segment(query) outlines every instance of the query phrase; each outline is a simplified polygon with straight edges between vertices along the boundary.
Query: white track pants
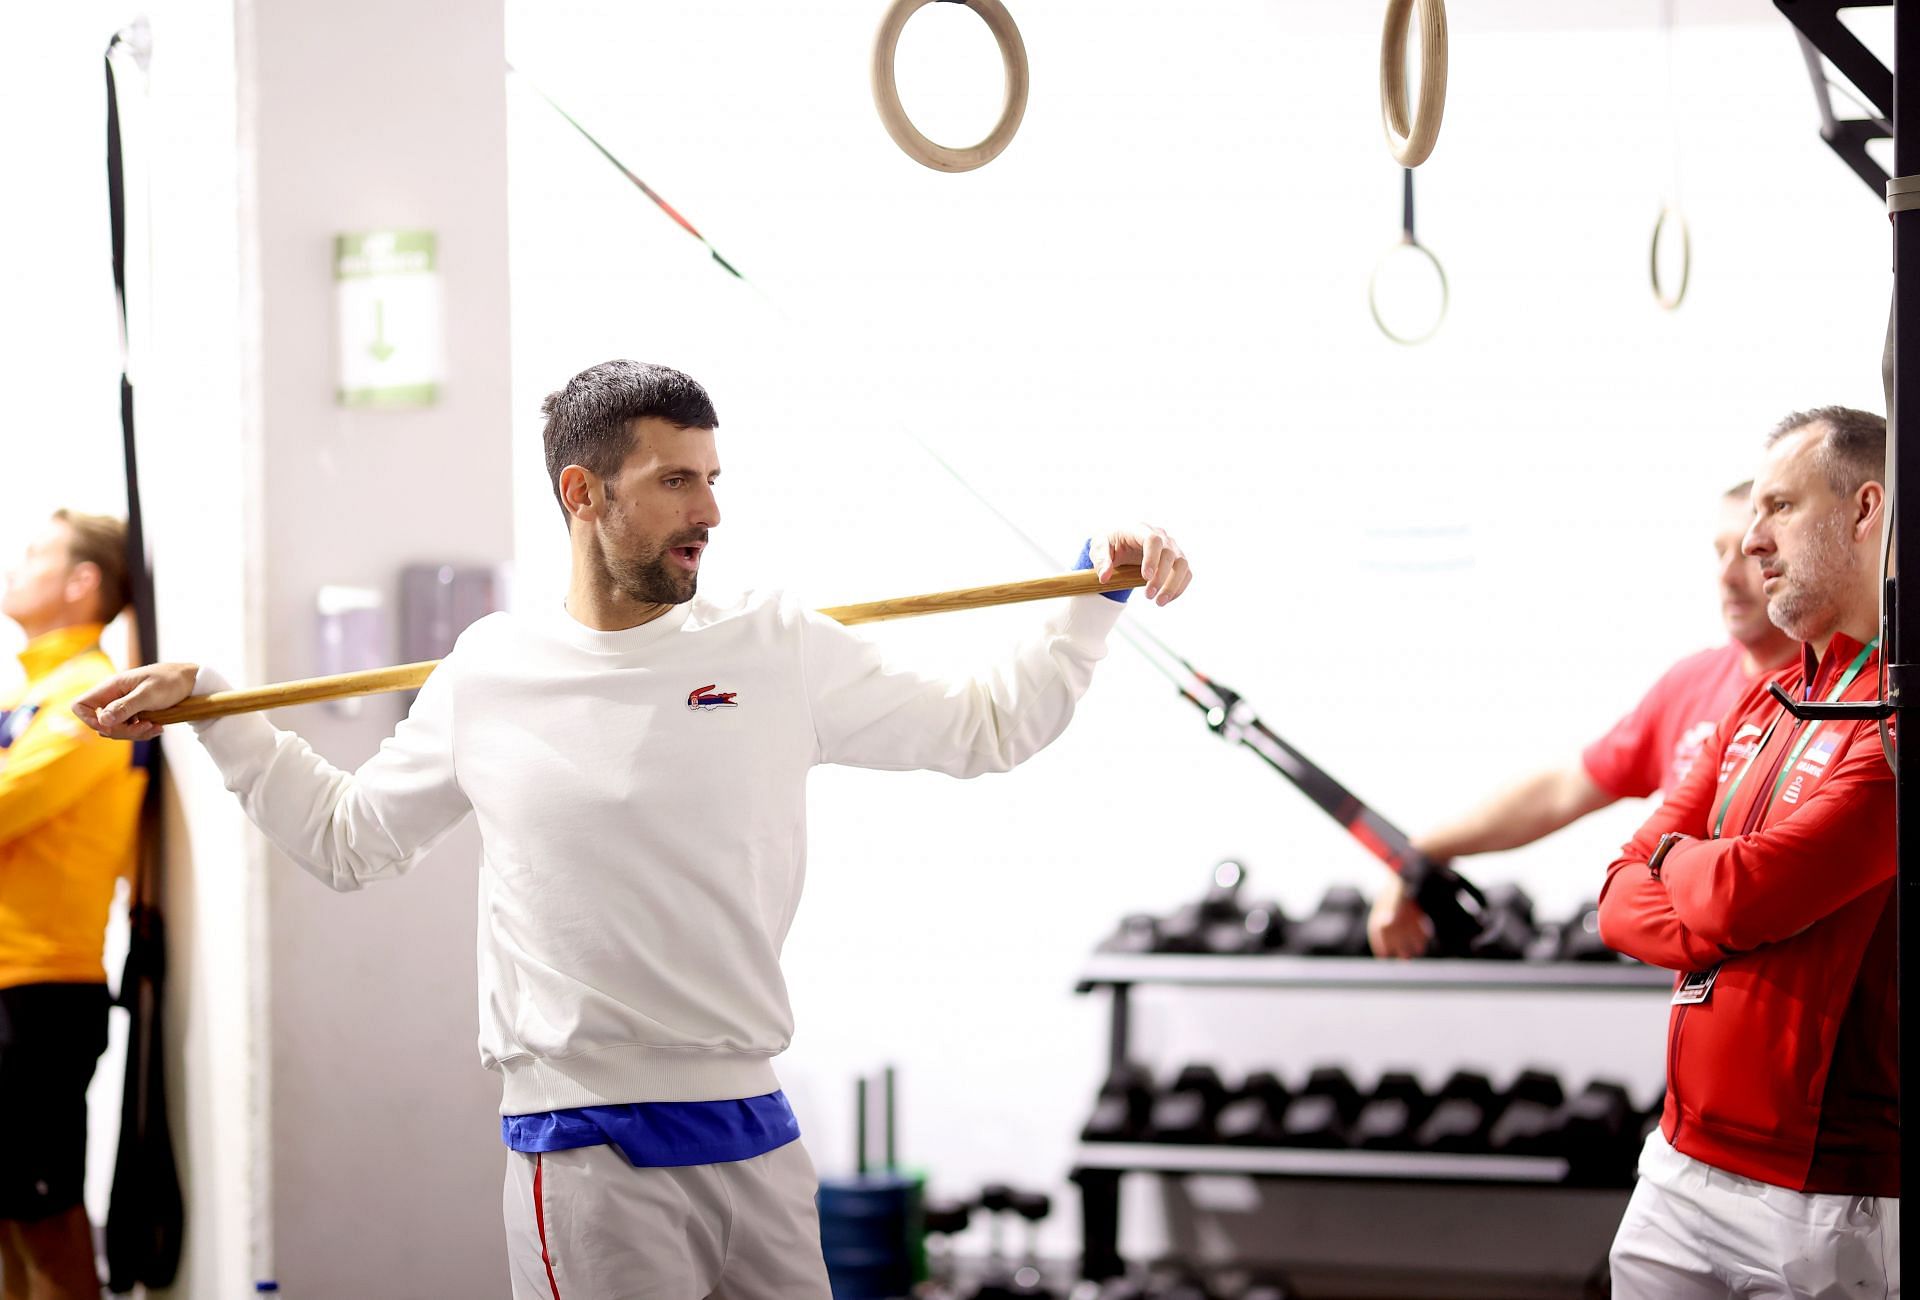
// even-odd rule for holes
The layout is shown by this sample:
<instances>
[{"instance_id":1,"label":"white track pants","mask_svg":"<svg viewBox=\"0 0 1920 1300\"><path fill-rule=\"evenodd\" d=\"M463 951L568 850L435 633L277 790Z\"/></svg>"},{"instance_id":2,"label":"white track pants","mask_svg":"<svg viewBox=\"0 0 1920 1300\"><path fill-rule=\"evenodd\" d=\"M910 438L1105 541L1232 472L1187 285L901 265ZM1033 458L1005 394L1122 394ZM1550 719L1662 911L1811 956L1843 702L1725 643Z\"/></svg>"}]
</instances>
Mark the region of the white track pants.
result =
<instances>
[{"instance_id":1,"label":"white track pants","mask_svg":"<svg viewBox=\"0 0 1920 1300\"><path fill-rule=\"evenodd\" d=\"M614 1147L604 1145L536 1155L509 1151L503 1203L513 1300L830 1300L815 1203L818 1177L800 1141L794 1141L755 1160L675 1168L635 1168Z\"/></svg>"},{"instance_id":2,"label":"white track pants","mask_svg":"<svg viewBox=\"0 0 1920 1300\"><path fill-rule=\"evenodd\" d=\"M1639 1179L1610 1251L1612 1294L1618 1300L1899 1300L1899 1199L1802 1193L1731 1174L1676 1151L1657 1128L1649 1137L1639 1161Z\"/></svg>"}]
</instances>

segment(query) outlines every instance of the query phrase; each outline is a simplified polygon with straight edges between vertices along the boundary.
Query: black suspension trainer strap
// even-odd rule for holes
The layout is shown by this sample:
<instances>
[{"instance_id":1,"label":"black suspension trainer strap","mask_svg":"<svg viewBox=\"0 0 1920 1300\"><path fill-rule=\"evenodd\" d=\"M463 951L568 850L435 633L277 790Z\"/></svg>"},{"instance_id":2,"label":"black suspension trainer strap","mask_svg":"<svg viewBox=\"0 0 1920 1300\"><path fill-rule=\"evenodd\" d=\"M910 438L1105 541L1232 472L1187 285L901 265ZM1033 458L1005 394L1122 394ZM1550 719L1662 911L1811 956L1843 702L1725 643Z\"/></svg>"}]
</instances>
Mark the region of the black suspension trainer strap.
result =
<instances>
[{"instance_id":1,"label":"black suspension trainer strap","mask_svg":"<svg viewBox=\"0 0 1920 1300\"><path fill-rule=\"evenodd\" d=\"M130 908L130 944L117 999L130 1016L120 1131L105 1236L111 1290L129 1292L136 1285L165 1288L174 1282L182 1249L183 1205L167 1112L163 1007L166 943L160 900L165 767L158 741L136 745L135 761L147 774ZM127 510L127 559L138 662L151 663L158 659L157 620L139 486L126 284L126 181L114 53L122 38L115 36L105 59L107 103L107 166L114 283L120 318L122 365L119 388Z\"/></svg>"}]
</instances>

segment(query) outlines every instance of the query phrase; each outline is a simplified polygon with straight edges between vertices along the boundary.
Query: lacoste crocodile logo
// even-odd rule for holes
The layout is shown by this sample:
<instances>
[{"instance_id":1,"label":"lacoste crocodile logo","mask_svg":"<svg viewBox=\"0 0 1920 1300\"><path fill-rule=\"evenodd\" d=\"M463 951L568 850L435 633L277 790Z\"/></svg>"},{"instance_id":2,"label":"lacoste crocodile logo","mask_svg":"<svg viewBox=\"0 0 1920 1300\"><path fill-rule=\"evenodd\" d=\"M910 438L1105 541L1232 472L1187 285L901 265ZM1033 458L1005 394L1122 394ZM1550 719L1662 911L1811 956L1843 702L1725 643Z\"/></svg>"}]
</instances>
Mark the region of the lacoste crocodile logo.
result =
<instances>
[{"instance_id":1,"label":"lacoste crocodile logo","mask_svg":"<svg viewBox=\"0 0 1920 1300\"><path fill-rule=\"evenodd\" d=\"M738 707L737 692L717 692L714 683L693 689L687 697L687 708L694 711L707 711L719 708L731 708Z\"/></svg>"}]
</instances>

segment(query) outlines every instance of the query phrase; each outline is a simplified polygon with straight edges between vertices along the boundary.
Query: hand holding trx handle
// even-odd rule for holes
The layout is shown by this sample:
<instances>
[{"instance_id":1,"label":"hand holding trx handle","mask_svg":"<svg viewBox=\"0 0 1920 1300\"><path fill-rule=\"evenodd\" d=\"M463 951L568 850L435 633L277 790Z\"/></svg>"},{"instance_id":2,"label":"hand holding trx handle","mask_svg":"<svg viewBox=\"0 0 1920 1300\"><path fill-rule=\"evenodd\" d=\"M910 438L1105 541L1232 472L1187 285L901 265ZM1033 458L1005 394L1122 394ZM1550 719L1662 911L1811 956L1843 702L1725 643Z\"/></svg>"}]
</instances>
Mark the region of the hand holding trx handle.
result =
<instances>
[{"instance_id":1,"label":"hand holding trx handle","mask_svg":"<svg viewBox=\"0 0 1920 1300\"><path fill-rule=\"evenodd\" d=\"M1376 957L1406 959L1422 957L1430 950L1433 938L1428 917L1411 896L1404 880L1392 881L1376 895L1369 909L1367 928L1369 945Z\"/></svg>"}]
</instances>

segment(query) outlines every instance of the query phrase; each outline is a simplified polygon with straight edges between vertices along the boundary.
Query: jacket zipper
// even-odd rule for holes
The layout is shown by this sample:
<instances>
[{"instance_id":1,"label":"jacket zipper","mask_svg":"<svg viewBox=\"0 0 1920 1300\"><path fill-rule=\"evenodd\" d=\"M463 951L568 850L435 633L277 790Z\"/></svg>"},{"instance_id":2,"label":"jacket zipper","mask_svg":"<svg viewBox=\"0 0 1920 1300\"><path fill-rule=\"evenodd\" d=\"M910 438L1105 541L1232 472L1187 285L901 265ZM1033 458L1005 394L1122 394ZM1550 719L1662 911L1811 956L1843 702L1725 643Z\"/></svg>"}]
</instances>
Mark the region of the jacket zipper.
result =
<instances>
[{"instance_id":1,"label":"jacket zipper","mask_svg":"<svg viewBox=\"0 0 1920 1300\"><path fill-rule=\"evenodd\" d=\"M1741 834L1751 834L1772 801L1772 792L1785 756L1791 752L1793 740L1804 723L1796 719L1793 727L1782 742L1782 746L1764 782L1754 790ZM1669 1037L1668 1070L1668 1091L1674 1104L1675 1120L1672 1144L1677 1146L1684 1115L1678 1085L1678 1063L1680 1042L1686 1018L1693 1004L1679 1006ZM1760 795L1761 790L1767 792L1763 799Z\"/></svg>"},{"instance_id":2,"label":"jacket zipper","mask_svg":"<svg viewBox=\"0 0 1920 1300\"><path fill-rule=\"evenodd\" d=\"M1690 1005L1682 1005L1678 1009L1670 1036L1668 1060L1668 1090L1674 1105L1675 1122L1670 1144L1677 1148L1684 1113L1681 1104L1678 1087L1678 1060L1680 1039Z\"/></svg>"}]
</instances>

